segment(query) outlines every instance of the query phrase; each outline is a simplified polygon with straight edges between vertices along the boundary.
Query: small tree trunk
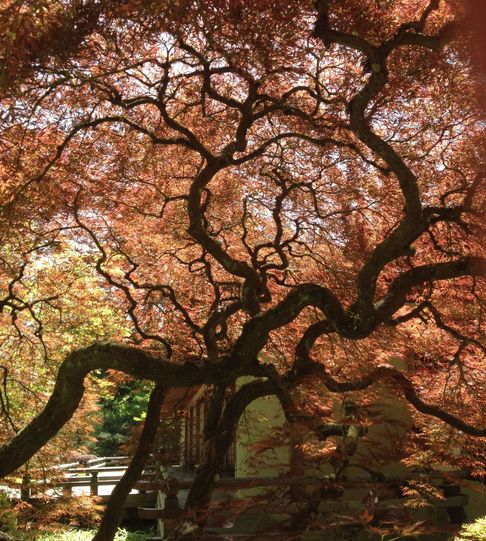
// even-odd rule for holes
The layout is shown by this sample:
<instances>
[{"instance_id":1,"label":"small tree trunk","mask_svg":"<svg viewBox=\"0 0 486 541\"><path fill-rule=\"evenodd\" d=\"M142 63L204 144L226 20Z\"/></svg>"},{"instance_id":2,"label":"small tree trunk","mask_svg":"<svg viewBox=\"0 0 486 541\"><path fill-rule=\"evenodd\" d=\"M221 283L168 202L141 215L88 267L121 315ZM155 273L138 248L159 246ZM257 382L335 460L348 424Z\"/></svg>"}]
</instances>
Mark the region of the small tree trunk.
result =
<instances>
[{"instance_id":1,"label":"small tree trunk","mask_svg":"<svg viewBox=\"0 0 486 541\"><path fill-rule=\"evenodd\" d=\"M152 392L150 396L145 422L136 451L127 469L113 491L110 497L98 531L92 541L113 541L115 535L123 517L124 505L127 497L135 483L140 477L153 445L160 422L160 413L166 392L166 388L158 384Z\"/></svg>"},{"instance_id":2,"label":"small tree trunk","mask_svg":"<svg viewBox=\"0 0 486 541\"><path fill-rule=\"evenodd\" d=\"M186 504L186 509L194 509L196 516L201 515L202 521L197 520L198 523L203 523L207 514L205 511L209 503L214 486L215 479L220 470L223 463L225 454L231 445L233 438L223 435L219 435L204 442L203 459L197 470L196 475L189 492Z\"/></svg>"},{"instance_id":3,"label":"small tree trunk","mask_svg":"<svg viewBox=\"0 0 486 541\"><path fill-rule=\"evenodd\" d=\"M226 405L218 423L209 414L208 419L208 425L205 429L205 437L202 462L199 467L189 492L186 505L186 510L194 510L194 517L198 525L202 526L206 520L208 512L208 508L216 477L220 470L224 460L225 455L235 438L237 427L240 419L247 406L255 399L272 393L274 387L267 381L254 381L240 388L232 397ZM223 404L219 404L222 409Z\"/></svg>"},{"instance_id":4,"label":"small tree trunk","mask_svg":"<svg viewBox=\"0 0 486 541\"><path fill-rule=\"evenodd\" d=\"M225 442L221 441L220 431L220 423L223 412L226 386L215 387L210 403L208 414L204 428L203 439L203 446L201 456L201 461L197 469L195 478L191 486L186 503L186 509L194 509L196 522L199 524L204 521L204 510L209 503L215 479L225 454Z\"/></svg>"},{"instance_id":5,"label":"small tree trunk","mask_svg":"<svg viewBox=\"0 0 486 541\"><path fill-rule=\"evenodd\" d=\"M223 463L224 456L235 437L237 426L245 409L253 400L273 393L273 386L269 381L258 380L245 385L238 390L224 407L224 388L217 387L211 404L204 432L204 443L202 460L190 489L186 504L186 517L192 510L194 519L186 518L169 536L170 541L186 539L192 539L194 534L201 530L208 516L208 507L215 482L215 478Z\"/></svg>"}]
</instances>

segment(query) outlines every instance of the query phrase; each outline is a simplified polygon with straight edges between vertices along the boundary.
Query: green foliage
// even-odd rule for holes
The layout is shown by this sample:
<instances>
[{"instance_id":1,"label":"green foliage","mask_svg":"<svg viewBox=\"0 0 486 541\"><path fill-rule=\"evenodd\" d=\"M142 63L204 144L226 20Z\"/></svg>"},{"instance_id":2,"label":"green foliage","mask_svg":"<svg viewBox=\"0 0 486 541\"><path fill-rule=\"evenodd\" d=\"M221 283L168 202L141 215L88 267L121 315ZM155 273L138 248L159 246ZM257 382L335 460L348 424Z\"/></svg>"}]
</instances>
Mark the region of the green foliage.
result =
<instances>
[{"instance_id":1,"label":"green foliage","mask_svg":"<svg viewBox=\"0 0 486 541\"><path fill-rule=\"evenodd\" d=\"M129 439L132 428L144 418L150 393L150 386L146 383L138 381L127 381L117 385L115 392L108 388L101 397L99 402L101 422L95 429L94 436L96 440L92 447L92 451L99 456L113 456L119 453L119 447ZM106 378L106 374L100 374L100 379Z\"/></svg>"},{"instance_id":2,"label":"green foliage","mask_svg":"<svg viewBox=\"0 0 486 541\"><path fill-rule=\"evenodd\" d=\"M486 516L477 518L473 523L463 525L457 536L454 539L454 541L484 541L486 538Z\"/></svg>"}]
</instances>

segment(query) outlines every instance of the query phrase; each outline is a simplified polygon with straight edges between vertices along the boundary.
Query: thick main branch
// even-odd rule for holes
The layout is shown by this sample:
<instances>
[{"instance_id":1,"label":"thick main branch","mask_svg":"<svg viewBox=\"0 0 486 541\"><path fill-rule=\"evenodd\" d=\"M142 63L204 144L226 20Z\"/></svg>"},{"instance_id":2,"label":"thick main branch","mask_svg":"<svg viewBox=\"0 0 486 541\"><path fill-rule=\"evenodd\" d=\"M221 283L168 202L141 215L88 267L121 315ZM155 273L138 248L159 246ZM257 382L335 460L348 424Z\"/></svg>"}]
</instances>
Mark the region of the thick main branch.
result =
<instances>
[{"instance_id":1,"label":"thick main branch","mask_svg":"<svg viewBox=\"0 0 486 541\"><path fill-rule=\"evenodd\" d=\"M89 372L99 369L115 369L140 379L151 380L166 387L192 386L208 383L226 382L236 377L235 366L223 361L216 365L197 366L191 363L175 364L141 349L119 344L97 344L75 351L69 355L60 367L53 392L44 409L22 430L10 441L0 448L0 477L6 476L26 462L55 435L71 418L81 401L84 391L84 379Z\"/></svg>"}]
</instances>

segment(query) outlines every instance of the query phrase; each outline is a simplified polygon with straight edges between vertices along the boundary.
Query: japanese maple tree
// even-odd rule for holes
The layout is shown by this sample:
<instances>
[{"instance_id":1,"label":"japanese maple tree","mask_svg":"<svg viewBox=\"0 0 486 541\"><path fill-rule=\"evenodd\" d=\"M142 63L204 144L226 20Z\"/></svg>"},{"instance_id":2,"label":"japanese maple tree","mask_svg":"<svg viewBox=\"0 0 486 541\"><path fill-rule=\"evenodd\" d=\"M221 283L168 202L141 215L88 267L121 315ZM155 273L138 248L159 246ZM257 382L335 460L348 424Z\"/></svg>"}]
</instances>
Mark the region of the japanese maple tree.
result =
<instances>
[{"instance_id":1,"label":"japanese maple tree","mask_svg":"<svg viewBox=\"0 0 486 541\"><path fill-rule=\"evenodd\" d=\"M484 120L478 98L481 80L473 66L464 3L457 0L326 0L295 2L288 0L181 0L165 3L122 1L55 2L46 0L31 8L15 1L5 9L3 49L12 48L3 69L1 186L2 292L3 328L16 327L21 343L33 328L43 356L52 356L59 343L45 334L37 307L48 304L83 318L82 308L62 301L66 294L59 282L71 280L70 270L34 291L24 285L36 276L39 260L63 251L78 252L107 293L103 305L129 319L130 337L123 340L116 330L108 341L69 351L59 368L52 395L35 418L0 447L0 474L8 475L38 452L74 414L83 395L82 381L91 370L110 368L156 383L135 460L114 494L97 539L111 539L120 518L118 508L140 472L154 432L165 393L173 387L207 384L214 387L202 458L188 500L189 508L207 504L214 478L246 406L260 396L277 394L290 422L304 422L316 430L323 416L312 422L295 397L299 388L316 380L329 392L372 397L377 384L405 399L420 438L411 435L406 460L420 463L424 442L439 450L452 433L462 448L461 460L448 455L441 458L477 473L485 470L486 458L478 443L486 434L486 383L484 329ZM255 380L241 387L224 408L224 392L241 376L253 376Z\"/></svg>"}]
</instances>

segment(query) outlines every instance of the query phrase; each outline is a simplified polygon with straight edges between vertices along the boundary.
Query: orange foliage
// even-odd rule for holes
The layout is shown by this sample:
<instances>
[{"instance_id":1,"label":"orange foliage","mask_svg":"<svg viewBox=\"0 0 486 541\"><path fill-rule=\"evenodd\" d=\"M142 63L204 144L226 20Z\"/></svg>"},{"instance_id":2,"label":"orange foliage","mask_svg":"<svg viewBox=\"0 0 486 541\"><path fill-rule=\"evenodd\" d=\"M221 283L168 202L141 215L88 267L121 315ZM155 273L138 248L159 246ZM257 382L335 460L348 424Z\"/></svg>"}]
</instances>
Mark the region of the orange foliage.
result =
<instances>
[{"instance_id":1,"label":"orange foliage","mask_svg":"<svg viewBox=\"0 0 486 541\"><path fill-rule=\"evenodd\" d=\"M50 381L37 395L41 407L55 380L55 371L65 354L94 340L120 340L179 365L211 371L218 362L237 367L231 376L269 376L276 394L302 385L308 392L299 407L311 417L330 420L333 392L353 393L365 409L385 394L405 398L413 427L400 453L407 464L441 462L483 473L486 460L477 440L486 435L486 382L484 333L485 207L484 119L476 96L481 80L472 64L464 4L456 0L249 1L183 0L163 3L129 0L122 2L86 2L79 24L77 2L39 2L34 9L13 1L4 12L15 13L1 47L15 47L3 77L1 184L1 234L2 344L10 353L7 376L35 388L44 377ZM5 439L13 433L13 424L26 422L18 402L4 428ZM461 450L459 456L447 443L451 437ZM390 430L390 455L398 438ZM89 395L85 410L95 409Z\"/></svg>"}]
</instances>

